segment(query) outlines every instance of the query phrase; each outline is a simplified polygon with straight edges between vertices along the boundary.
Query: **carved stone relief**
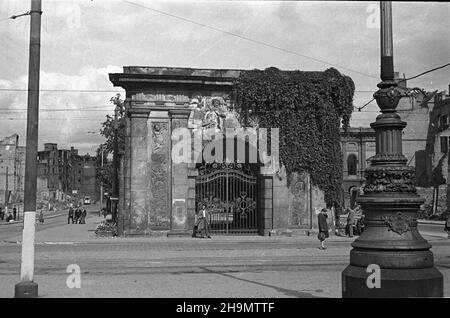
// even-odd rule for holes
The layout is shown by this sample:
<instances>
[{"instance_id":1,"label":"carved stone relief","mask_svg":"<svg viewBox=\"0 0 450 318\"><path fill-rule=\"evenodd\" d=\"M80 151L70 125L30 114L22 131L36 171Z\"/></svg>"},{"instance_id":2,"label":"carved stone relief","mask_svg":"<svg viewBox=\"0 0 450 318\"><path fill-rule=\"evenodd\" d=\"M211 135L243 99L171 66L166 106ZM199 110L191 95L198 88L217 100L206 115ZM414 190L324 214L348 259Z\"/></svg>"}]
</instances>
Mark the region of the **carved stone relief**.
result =
<instances>
[{"instance_id":1,"label":"carved stone relief","mask_svg":"<svg viewBox=\"0 0 450 318\"><path fill-rule=\"evenodd\" d=\"M152 196L150 202L150 224L154 227L169 227L170 224L169 219L168 212L169 204L168 206L169 181L170 165L169 148L169 131L167 122L151 122L151 132L152 140L150 164L151 169L150 174L150 189Z\"/></svg>"}]
</instances>

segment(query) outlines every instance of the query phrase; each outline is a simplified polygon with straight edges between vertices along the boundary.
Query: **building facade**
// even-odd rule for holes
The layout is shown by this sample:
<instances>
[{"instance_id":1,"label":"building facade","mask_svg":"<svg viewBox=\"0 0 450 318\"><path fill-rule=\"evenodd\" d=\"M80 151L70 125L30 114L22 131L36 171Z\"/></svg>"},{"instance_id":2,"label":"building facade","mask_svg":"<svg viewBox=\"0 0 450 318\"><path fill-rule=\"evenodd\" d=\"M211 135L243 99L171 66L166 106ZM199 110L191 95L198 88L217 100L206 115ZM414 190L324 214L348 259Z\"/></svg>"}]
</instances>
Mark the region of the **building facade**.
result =
<instances>
[{"instance_id":1,"label":"building facade","mask_svg":"<svg viewBox=\"0 0 450 318\"><path fill-rule=\"evenodd\" d=\"M14 134L1 140L0 141L0 204L5 206L5 203L16 203L23 202L25 168L25 147L19 145L19 135Z\"/></svg>"},{"instance_id":2,"label":"building facade","mask_svg":"<svg viewBox=\"0 0 450 318\"><path fill-rule=\"evenodd\" d=\"M95 179L96 173L94 165L95 158L88 155L79 155L78 150L71 147L71 150L58 149L57 144L51 143L45 143L43 151L38 151L38 197L42 200L48 200L65 201L69 198L72 199L81 200L86 196L97 199L98 193L95 184Z\"/></svg>"},{"instance_id":3,"label":"building facade","mask_svg":"<svg viewBox=\"0 0 450 318\"><path fill-rule=\"evenodd\" d=\"M375 132L372 128L354 127L349 127L346 132L341 128L341 146L343 157L343 187L345 203L345 206L353 208L355 203L355 200L360 188L365 183L364 173L365 169L370 165L370 158L375 155Z\"/></svg>"},{"instance_id":4,"label":"building facade","mask_svg":"<svg viewBox=\"0 0 450 318\"><path fill-rule=\"evenodd\" d=\"M430 133L427 146L425 153L427 160L425 160L427 170L426 179L422 182L426 182L433 188L432 192L428 190L424 195L428 200L431 206L429 209L432 214L441 214L444 212L448 212L450 205L449 169L449 162L450 158L449 154L450 148L450 95L445 91L435 94L434 99L434 106L430 114L430 120L429 129Z\"/></svg>"},{"instance_id":5,"label":"building facade","mask_svg":"<svg viewBox=\"0 0 450 318\"><path fill-rule=\"evenodd\" d=\"M403 95L396 110L402 119L408 123L403 131L402 142L403 153L407 160L408 165L415 167L415 183L419 193L426 201L425 205L435 213L447 210L448 192L447 182L448 178L448 153L450 146L450 96L445 92L425 92L421 89L411 93L415 89L407 88L406 81L399 79L397 73L397 81L401 81L399 87ZM342 147L344 163L344 192L347 204L351 203L351 192L365 182L364 175L364 169L370 162L370 158L375 152L375 136L372 128L349 128L348 133L341 132Z\"/></svg>"},{"instance_id":6,"label":"building facade","mask_svg":"<svg viewBox=\"0 0 450 318\"><path fill-rule=\"evenodd\" d=\"M228 128L240 129L233 108L233 81L240 74L240 70L149 67L131 67L124 67L124 73L109 74L113 85L126 89L125 109L126 125L125 152L121 159L118 213L119 232L123 235L154 235L158 234L191 235L196 212L204 206L210 211L212 230L217 233L230 234L256 234L265 235L279 231L307 230L316 227L317 222L316 209L325 207L323 192L310 185L308 173L292 174L288 179L284 170L272 156L263 166L258 159L256 164L248 163L241 164L235 158L220 164L209 163L201 159L222 146L228 157L228 150L241 144L246 153L250 153L254 145L239 137L234 136L226 139L226 143L214 146L215 138L205 137L205 128L221 129ZM180 147L189 152L192 161L182 162L175 160L182 140L194 139L199 133L202 137L198 147L190 142ZM188 132L189 138L179 135L181 131ZM330 223L333 218L331 212Z\"/></svg>"}]
</instances>

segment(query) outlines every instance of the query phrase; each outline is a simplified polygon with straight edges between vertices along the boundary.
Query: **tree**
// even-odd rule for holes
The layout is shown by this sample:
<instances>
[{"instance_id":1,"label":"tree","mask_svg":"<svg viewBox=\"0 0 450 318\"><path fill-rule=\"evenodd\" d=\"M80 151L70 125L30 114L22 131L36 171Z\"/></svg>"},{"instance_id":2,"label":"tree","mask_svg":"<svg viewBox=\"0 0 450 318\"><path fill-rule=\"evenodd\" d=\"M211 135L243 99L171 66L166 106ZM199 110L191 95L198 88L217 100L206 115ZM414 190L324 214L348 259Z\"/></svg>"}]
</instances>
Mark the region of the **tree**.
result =
<instances>
[{"instance_id":1,"label":"tree","mask_svg":"<svg viewBox=\"0 0 450 318\"><path fill-rule=\"evenodd\" d=\"M97 148L96 153L95 168L96 166L96 181L98 186L103 185L105 193L106 192L112 193L112 182L114 173L112 160L108 160L108 156L114 152L114 141L115 131L117 128L118 138L119 153L124 151L126 123L124 114L125 114L123 101L120 97L120 93L109 100L115 105L115 112L118 116L114 116L106 115L106 121L103 122L99 133L106 138L106 141ZM103 168L102 165L102 147L103 149ZM113 118L117 117L117 120Z\"/></svg>"},{"instance_id":2,"label":"tree","mask_svg":"<svg viewBox=\"0 0 450 318\"><path fill-rule=\"evenodd\" d=\"M95 165L96 173L96 186L98 187L103 186L104 193L110 193L112 189L112 162L108 160L108 154L105 150L105 144L102 144L97 148L96 153ZM102 163L102 146L103 148L103 166Z\"/></svg>"},{"instance_id":3,"label":"tree","mask_svg":"<svg viewBox=\"0 0 450 318\"><path fill-rule=\"evenodd\" d=\"M125 114L123 101L120 98L120 94L115 95L117 96L111 98L110 102L112 102L115 106L115 112L117 112L117 122L112 115L106 115L106 121L102 123L102 129L100 129L100 134L106 138L105 147L104 152L105 150L108 154L113 153L114 145L114 133L116 128L118 131L118 135L119 153L124 151L126 122L124 115Z\"/></svg>"}]
</instances>

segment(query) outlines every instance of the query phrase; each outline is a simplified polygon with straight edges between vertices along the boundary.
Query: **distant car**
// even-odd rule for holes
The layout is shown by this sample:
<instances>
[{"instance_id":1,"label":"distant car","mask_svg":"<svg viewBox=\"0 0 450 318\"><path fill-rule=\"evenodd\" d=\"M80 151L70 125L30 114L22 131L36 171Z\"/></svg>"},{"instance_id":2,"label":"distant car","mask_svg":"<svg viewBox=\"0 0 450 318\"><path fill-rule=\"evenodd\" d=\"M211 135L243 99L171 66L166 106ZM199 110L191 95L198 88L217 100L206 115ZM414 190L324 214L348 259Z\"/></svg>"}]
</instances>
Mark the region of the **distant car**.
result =
<instances>
[{"instance_id":1,"label":"distant car","mask_svg":"<svg viewBox=\"0 0 450 318\"><path fill-rule=\"evenodd\" d=\"M86 205L90 205L91 204L91 200L90 197L85 197L84 200L84 204Z\"/></svg>"}]
</instances>

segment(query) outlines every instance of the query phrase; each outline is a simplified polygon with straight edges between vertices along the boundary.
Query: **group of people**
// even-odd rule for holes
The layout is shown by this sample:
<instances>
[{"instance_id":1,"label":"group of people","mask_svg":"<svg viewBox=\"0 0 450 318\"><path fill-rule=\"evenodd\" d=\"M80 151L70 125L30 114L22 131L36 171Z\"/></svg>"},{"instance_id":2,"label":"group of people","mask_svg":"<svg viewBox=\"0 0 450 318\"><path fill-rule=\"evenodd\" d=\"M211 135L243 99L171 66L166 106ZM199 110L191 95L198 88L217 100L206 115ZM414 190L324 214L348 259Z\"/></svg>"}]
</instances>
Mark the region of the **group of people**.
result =
<instances>
[{"instance_id":1,"label":"group of people","mask_svg":"<svg viewBox=\"0 0 450 318\"><path fill-rule=\"evenodd\" d=\"M364 216L362 213L361 207L358 204L354 209L348 208L346 209L347 215L347 222L345 232L348 237L353 237L354 234L358 235L362 234L362 232L364 229ZM360 215L359 219L357 221L355 215Z\"/></svg>"},{"instance_id":2,"label":"group of people","mask_svg":"<svg viewBox=\"0 0 450 318\"><path fill-rule=\"evenodd\" d=\"M12 213L8 211L5 212L1 206L0 208L0 220L3 221L9 222L18 220L17 208L14 205L12 212Z\"/></svg>"},{"instance_id":3,"label":"group of people","mask_svg":"<svg viewBox=\"0 0 450 318\"><path fill-rule=\"evenodd\" d=\"M192 236L193 237L211 238L210 233L208 217L208 212L205 205L203 205L196 215L196 218ZM355 216L360 208L358 205L355 209L347 209L347 218L346 233L349 237L353 237L354 231L354 225L356 228L356 234L359 235L363 232L365 226L364 223L364 216L362 213L359 219L355 222ZM319 229L318 237L320 244L319 249L324 250L326 249L324 242L329 236L328 216L328 212L326 208L322 208L318 214L318 231ZM445 223L445 230L448 234L449 239L450 237L450 214ZM85 208L82 214L85 215ZM70 211L69 213L69 219L70 217Z\"/></svg>"},{"instance_id":4,"label":"group of people","mask_svg":"<svg viewBox=\"0 0 450 318\"><path fill-rule=\"evenodd\" d=\"M357 222L355 217L361 207L357 206L354 210L349 208L346 210L347 214L347 220L345 232L348 237L353 237L354 233L354 229L356 226L356 234L359 235L363 232L364 228L364 216L361 212L359 219L358 218ZM327 248L324 245L325 239L329 237L328 215L326 208L323 208L318 214L318 230L319 228L318 238L321 244L319 249L323 250Z\"/></svg>"},{"instance_id":5,"label":"group of people","mask_svg":"<svg viewBox=\"0 0 450 318\"><path fill-rule=\"evenodd\" d=\"M85 219L87 215L87 212L85 208L79 206L74 209L71 205L69 208L68 217L68 224L72 223L73 224L85 224Z\"/></svg>"}]
</instances>

